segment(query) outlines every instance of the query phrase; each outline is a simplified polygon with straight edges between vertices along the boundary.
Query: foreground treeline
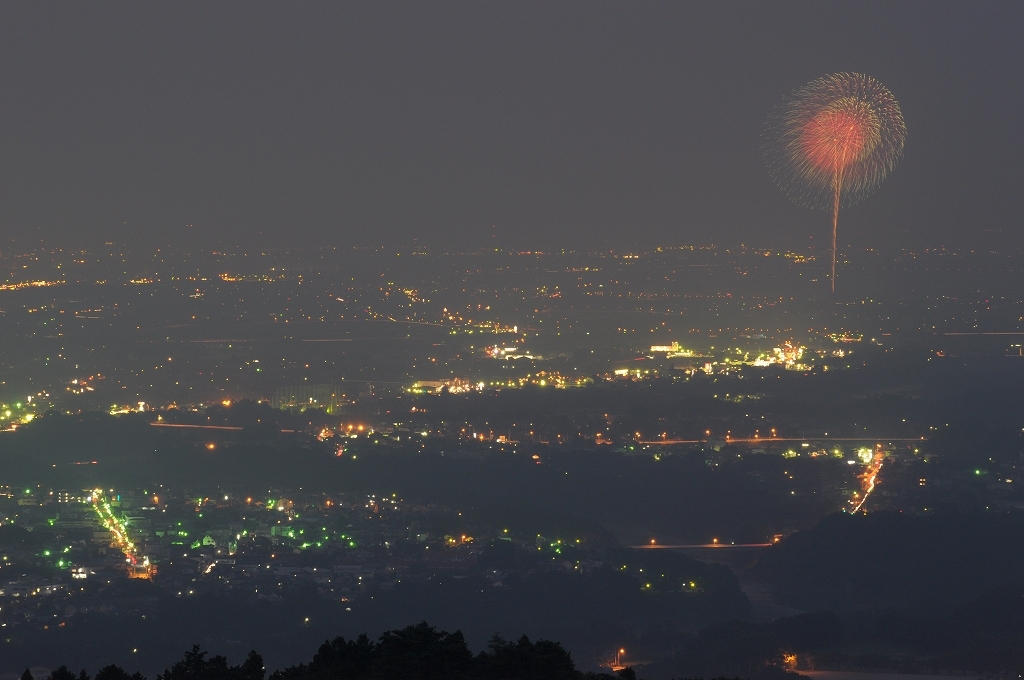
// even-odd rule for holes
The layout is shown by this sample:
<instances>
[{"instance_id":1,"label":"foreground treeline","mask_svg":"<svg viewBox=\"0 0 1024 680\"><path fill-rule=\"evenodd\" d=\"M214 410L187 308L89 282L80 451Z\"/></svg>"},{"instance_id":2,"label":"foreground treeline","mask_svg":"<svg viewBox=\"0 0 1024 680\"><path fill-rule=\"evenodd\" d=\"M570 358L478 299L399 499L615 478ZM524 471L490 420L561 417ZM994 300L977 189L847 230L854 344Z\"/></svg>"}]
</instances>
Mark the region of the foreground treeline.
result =
<instances>
[{"instance_id":1,"label":"foreground treeline","mask_svg":"<svg viewBox=\"0 0 1024 680\"><path fill-rule=\"evenodd\" d=\"M765 623L734 620L687 633L665 631L665 645L673 650L641 669L648 679L733 677L757 680L798 680L800 676L783 669L792 662L821 669L876 670L936 674L985 672L1007 676L1024 670L1024 594L1014 589L1000 589L948 614L915 617L891 610L862 612L844 621L831 612L814 612L776 619ZM310 661L267 674L261 656L253 650L241 664L229 665L225 656L210 656L197 645L174 664L155 676L155 680L550 680L636 680L638 674L629 667L615 674L578 671L569 651L556 641L521 639L508 642L495 634L485 650L474 656L460 631L450 633L422 623L382 634L375 642L364 634L350 640L340 637L323 643ZM117 665L107 665L92 678L83 670L77 674L63 666L52 672L47 680L147 680L140 672L130 673ZM871 642L876 651L870 654L848 652L846 643ZM21 680L34 680L27 669ZM892 653L894 644L904 653Z\"/></svg>"},{"instance_id":2,"label":"foreground treeline","mask_svg":"<svg viewBox=\"0 0 1024 680\"><path fill-rule=\"evenodd\" d=\"M323 644L309 664L302 664L274 673L270 680L351 680L405 678L416 679L441 678L504 679L532 678L558 680L574 680L578 678L611 678L616 676L587 674L577 671L569 653L559 643L545 640L530 641L525 635L513 643L494 636L486 650L474 656L468 647L460 630L453 633L437 630L424 622L401 630L385 632L375 644L365 634L351 641L340 637Z\"/></svg>"},{"instance_id":3,"label":"foreground treeline","mask_svg":"<svg viewBox=\"0 0 1024 680\"><path fill-rule=\"evenodd\" d=\"M531 642L525 635L513 643L495 635L486 650L474 656L461 633L441 631L425 623L386 632L374 643L364 634L351 641L340 637L323 644L308 664L301 664L270 674L270 680L523 680L636 680L635 672L628 668L614 675L579 672L569 653L557 642L542 640ZM156 676L156 680L265 680L266 673L261 656L253 650L242 664L230 666L224 656L210 656L197 645L175 664ZM77 674L62 666L51 673L48 680L146 680L140 673L130 674L115 664L102 669L92 678L83 670ZM34 680L27 669L21 680Z\"/></svg>"},{"instance_id":4,"label":"foreground treeline","mask_svg":"<svg viewBox=\"0 0 1024 680\"><path fill-rule=\"evenodd\" d=\"M474 656L460 631L440 631L424 622L404 629L385 632L376 642L364 634L350 640L340 637L322 644L310 662L275 671L267 677L261 656L253 650L242 664L231 666L224 656L210 656L197 645L172 666L156 676L158 680L637 680L637 671L628 667L613 674L578 671L569 651L557 642L546 640L531 641L526 635L513 642L494 635L485 650ZM785 680L800 677L782 670L783 654L831 648L842 639L841 623L830 612L795 616L761 625L737 622L717 625L693 635L672 659L648 667L647 677L711 677L727 675L762 680ZM77 675L64 666L52 672L48 680L146 680L142 673L131 674L114 664L103 668L91 679L84 669ZM33 680L28 670L21 680Z\"/></svg>"}]
</instances>

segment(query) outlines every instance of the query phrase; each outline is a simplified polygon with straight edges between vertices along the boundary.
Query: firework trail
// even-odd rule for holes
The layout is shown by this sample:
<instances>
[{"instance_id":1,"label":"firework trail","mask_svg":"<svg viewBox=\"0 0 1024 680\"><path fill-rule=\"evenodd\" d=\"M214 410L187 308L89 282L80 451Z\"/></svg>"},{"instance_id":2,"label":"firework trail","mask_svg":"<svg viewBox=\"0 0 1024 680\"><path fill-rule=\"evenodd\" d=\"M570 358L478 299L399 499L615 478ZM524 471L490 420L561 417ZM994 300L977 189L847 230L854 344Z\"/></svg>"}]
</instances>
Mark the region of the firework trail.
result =
<instances>
[{"instance_id":1,"label":"firework trail","mask_svg":"<svg viewBox=\"0 0 1024 680\"><path fill-rule=\"evenodd\" d=\"M902 153L906 134L906 127L898 104L890 91L877 81L865 75L852 73L838 73L815 80L796 91L777 111L766 126L767 140L765 156L771 174L782 189L800 203L831 210L833 215L832 252L832 290L835 290L836 243L839 207L857 202L876 188L895 165Z\"/></svg>"}]
</instances>

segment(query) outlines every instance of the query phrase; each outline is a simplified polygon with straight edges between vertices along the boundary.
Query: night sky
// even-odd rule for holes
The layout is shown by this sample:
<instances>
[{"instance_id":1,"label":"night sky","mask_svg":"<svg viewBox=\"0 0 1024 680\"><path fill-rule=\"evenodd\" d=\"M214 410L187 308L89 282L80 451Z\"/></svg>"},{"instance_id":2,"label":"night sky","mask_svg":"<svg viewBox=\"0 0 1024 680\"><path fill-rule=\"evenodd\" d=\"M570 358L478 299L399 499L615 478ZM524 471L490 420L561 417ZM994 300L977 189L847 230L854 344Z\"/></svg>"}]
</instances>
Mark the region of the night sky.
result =
<instances>
[{"instance_id":1,"label":"night sky","mask_svg":"<svg viewBox=\"0 0 1024 680\"><path fill-rule=\"evenodd\" d=\"M31 237L67 245L137 234L159 240L255 245L368 245L418 242L433 247L627 248L680 243L748 244L800 248L828 240L829 216L796 206L780 193L765 171L761 155L763 121L789 91L834 71L864 71L889 87L901 105L909 131L904 158L878 192L840 217L840 242L858 248L1023 245L1024 115L1024 2L857 2L659 2L4 3L0 10L0 238Z\"/></svg>"}]
</instances>

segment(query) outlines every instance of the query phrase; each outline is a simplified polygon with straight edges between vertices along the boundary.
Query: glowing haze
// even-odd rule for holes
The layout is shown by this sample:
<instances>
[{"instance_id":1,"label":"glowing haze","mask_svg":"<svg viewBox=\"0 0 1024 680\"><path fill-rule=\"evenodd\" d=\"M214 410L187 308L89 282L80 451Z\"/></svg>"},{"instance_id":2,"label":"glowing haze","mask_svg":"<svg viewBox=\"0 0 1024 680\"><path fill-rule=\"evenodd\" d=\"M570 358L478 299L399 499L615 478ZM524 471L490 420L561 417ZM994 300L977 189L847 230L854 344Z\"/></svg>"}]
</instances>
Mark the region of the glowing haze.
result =
<instances>
[{"instance_id":1,"label":"glowing haze","mask_svg":"<svg viewBox=\"0 0 1024 680\"><path fill-rule=\"evenodd\" d=\"M902 152L906 135L906 127L898 104L890 91L872 77L854 73L838 73L815 80L796 91L769 121L766 157L772 175L783 189L799 202L815 207L831 208L833 215L832 252L832 290L835 286L836 238L840 204L851 204L870 193L894 167Z\"/></svg>"}]
</instances>

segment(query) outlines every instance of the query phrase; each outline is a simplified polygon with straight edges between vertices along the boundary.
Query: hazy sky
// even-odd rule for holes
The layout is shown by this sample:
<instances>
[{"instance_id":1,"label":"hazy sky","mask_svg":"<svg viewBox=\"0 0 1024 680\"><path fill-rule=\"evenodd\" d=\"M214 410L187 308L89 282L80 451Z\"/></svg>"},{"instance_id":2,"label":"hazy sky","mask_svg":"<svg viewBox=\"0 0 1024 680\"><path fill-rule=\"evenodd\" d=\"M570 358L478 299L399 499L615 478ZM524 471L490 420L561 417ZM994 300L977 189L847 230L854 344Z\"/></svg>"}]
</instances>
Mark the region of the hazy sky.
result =
<instances>
[{"instance_id":1,"label":"hazy sky","mask_svg":"<svg viewBox=\"0 0 1024 680\"><path fill-rule=\"evenodd\" d=\"M909 130L904 158L879 192L841 216L840 240L859 247L1003 241L1024 244L1024 3L1016 2L513 2L374 2L158 2L94 3L10 2L0 5L0 235L35 233L55 242L77 234L86 240L135 232L178 238L268 244L424 243L446 247L489 243L493 225L501 245L585 247L707 242L794 246L828 239L829 217L794 205L779 193L764 171L760 150L763 121L785 94L814 78L840 70L867 72L889 87L902 106Z\"/></svg>"}]
</instances>

